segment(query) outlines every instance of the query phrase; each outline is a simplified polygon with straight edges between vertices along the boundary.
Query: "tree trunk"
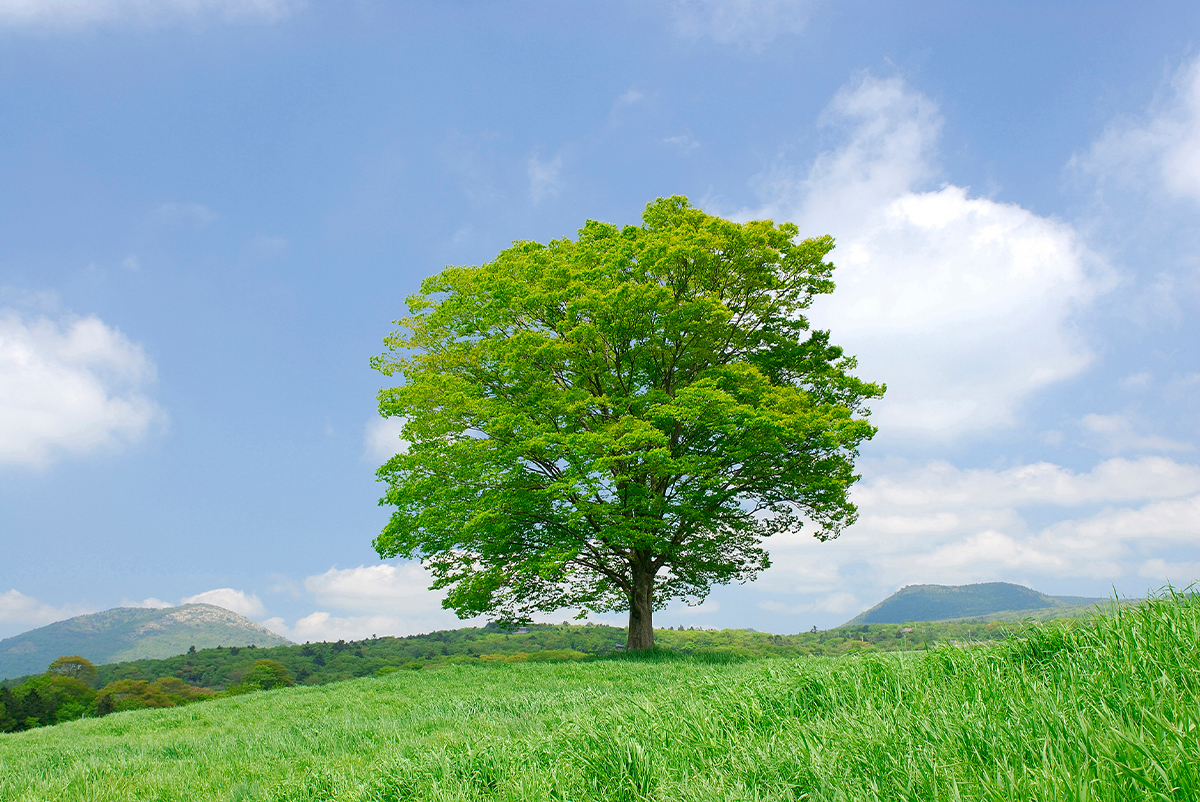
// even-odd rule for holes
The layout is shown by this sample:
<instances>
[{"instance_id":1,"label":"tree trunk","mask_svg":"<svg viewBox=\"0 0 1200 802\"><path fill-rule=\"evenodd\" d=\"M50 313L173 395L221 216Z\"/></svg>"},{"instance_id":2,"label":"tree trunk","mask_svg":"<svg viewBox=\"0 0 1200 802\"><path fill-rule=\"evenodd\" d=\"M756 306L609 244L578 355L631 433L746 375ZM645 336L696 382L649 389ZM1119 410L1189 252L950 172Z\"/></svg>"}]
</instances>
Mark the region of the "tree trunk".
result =
<instances>
[{"instance_id":1,"label":"tree trunk","mask_svg":"<svg viewBox=\"0 0 1200 802\"><path fill-rule=\"evenodd\" d=\"M635 565L633 569L633 590L631 594L627 635L627 649L631 651L652 649L654 645L654 635L652 621L654 602L654 576L648 571Z\"/></svg>"}]
</instances>

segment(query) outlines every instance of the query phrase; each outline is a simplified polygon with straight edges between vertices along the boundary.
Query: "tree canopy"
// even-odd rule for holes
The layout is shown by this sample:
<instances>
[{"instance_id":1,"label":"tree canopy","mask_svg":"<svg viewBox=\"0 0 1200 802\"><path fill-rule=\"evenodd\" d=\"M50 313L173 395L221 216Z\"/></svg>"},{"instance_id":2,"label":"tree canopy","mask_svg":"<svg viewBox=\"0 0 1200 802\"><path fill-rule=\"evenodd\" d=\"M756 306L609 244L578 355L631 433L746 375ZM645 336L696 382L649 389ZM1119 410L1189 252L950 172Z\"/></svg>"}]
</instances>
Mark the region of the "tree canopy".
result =
<instances>
[{"instance_id":1,"label":"tree canopy","mask_svg":"<svg viewBox=\"0 0 1200 802\"><path fill-rule=\"evenodd\" d=\"M388 489L380 503L396 508L374 545L381 557L421 558L446 594L444 604L464 617L483 614L512 625L556 609L629 612L628 648L653 646L652 613L674 597L698 604L715 584L750 580L770 564L762 539L809 524L822 541L837 536L856 516L848 495L859 445L874 434L864 402L882 395L884 387L854 378L855 360L830 342L829 331L811 330L804 313L817 295L833 292L830 237L801 240L793 223L732 222L691 207L686 198L672 196L648 204L640 227L588 221L575 239L515 243L486 265L450 268L425 280L372 366L403 383L379 392L379 414L403 418L406 447L377 471Z\"/></svg>"}]
</instances>

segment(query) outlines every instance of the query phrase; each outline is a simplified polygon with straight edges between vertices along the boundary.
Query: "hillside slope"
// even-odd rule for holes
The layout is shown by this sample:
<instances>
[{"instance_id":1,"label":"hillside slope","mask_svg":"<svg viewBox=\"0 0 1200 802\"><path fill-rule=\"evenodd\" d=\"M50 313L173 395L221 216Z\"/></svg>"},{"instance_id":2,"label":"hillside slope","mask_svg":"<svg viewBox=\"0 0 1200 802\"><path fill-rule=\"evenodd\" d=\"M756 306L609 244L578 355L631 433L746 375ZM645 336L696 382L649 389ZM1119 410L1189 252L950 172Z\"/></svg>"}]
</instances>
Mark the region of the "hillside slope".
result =
<instances>
[{"instance_id":1,"label":"hillside slope","mask_svg":"<svg viewBox=\"0 0 1200 802\"><path fill-rule=\"evenodd\" d=\"M383 678L268 691L169 709L133 711L0 736L0 799L76 802L231 800L416 800L526 802L545 800L670 800L905 799L931 802L1047 799L1134 802L1200 800L1200 763L1194 725L1200 688L1200 597L1178 597L1127 608L1090 626L1048 626L1019 639L967 649L947 647L918 655L735 661L657 656L628 656L577 663L526 663L397 672Z\"/></svg>"},{"instance_id":2,"label":"hillside slope","mask_svg":"<svg viewBox=\"0 0 1200 802\"><path fill-rule=\"evenodd\" d=\"M0 678L9 678L44 671L49 663L61 655L79 654L98 664L149 658L161 658L184 653L193 645L198 649L219 646L247 646L251 644L266 646L289 645L290 641L239 615L223 608L206 604L189 604L165 609L117 608L56 622L0 641Z\"/></svg>"},{"instance_id":3,"label":"hillside slope","mask_svg":"<svg viewBox=\"0 0 1200 802\"><path fill-rule=\"evenodd\" d=\"M963 618L982 617L1009 612L1036 611L1043 612L1060 608L1093 606L1106 603L1108 599L1081 597L1053 597L1020 585L1001 582L993 582L956 586L930 585L912 585L903 588L877 605L858 615L843 626L883 623L893 624L914 621L939 621Z\"/></svg>"}]
</instances>

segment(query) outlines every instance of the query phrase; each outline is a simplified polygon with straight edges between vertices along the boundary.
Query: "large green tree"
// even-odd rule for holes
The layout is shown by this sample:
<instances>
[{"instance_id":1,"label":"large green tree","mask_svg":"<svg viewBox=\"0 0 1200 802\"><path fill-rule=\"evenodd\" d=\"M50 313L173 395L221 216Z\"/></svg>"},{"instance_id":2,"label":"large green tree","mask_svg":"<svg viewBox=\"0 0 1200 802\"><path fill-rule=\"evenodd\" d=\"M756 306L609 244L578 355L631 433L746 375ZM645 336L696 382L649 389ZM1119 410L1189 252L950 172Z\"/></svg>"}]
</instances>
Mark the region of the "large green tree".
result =
<instances>
[{"instance_id":1,"label":"large green tree","mask_svg":"<svg viewBox=\"0 0 1200 802\"><path fill-rule=\"evenodd\" d=\"M714 584L751 580L770 563L762 539L809 523L820 540L836 537L857 515L848 495L859 445L874 434L863 402L881 396L883 387L853 377L854 360L830 343L828 331L811 331L804 313L816 295L832 292L831 237L801 240L793 223L736 223L696 210L681 196L649 203L640 227L588 222L573 241L519 242L479 267L452 267L425 280L373 367L403 383L379 392L379 412L404 419L405 450L378 469L388 489L381 503L396 508L374 545L381 557L420 558L432 572L434 588L447 589L444 604L463 617L484 614L511 625L559 608L629 612L628 649L653 647L652 613L674 597L698 604Z\"/></svg>"}]
</instances>

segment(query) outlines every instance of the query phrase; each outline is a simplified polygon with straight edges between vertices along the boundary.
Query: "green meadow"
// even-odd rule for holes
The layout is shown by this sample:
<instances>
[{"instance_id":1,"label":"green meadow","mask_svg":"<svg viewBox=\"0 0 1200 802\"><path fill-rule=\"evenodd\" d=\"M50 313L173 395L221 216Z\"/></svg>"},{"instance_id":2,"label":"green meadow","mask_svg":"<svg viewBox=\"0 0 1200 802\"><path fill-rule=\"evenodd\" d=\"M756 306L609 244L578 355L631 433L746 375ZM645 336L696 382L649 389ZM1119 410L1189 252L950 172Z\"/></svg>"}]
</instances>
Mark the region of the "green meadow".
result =
<instances>
[{"instance_id":1,"label":"green meadow","mask_svg":"<svg viewBox=\"0 0 1200 802\"><path fill-rule=\"evenodd\" d=\"M134 711L0 736L0 800L13 801L192 800L971 800L1200 800L1200 601L1193 595L1172 594L1090 620L1037 625L1020 637L978 646L942 646L929 651L758 659L666 653L571 662L455 665L310 687L287 688L168 709Z\"/></svg>"}]
</instances>

